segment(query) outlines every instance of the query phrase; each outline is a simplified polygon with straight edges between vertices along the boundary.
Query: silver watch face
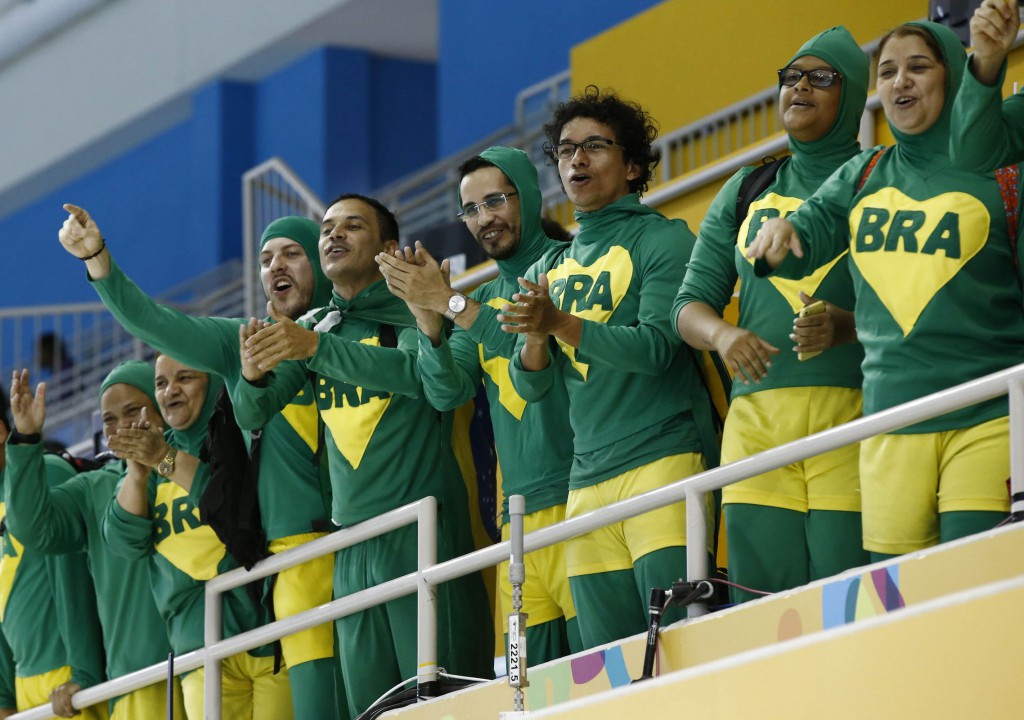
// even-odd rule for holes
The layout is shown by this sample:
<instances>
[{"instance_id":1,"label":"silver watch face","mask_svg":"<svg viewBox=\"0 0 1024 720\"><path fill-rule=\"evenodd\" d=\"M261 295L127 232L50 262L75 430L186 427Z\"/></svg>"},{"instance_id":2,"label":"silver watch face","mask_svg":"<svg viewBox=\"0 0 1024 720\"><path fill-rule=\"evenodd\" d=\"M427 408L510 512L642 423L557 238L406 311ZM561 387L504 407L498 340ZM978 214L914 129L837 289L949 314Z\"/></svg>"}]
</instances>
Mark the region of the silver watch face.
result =
<instances>
[{"instance_id":1,"label":"silver watch face","mask_svg":"<svg viewBox=\"0 0 1024 720\"><path fill-rule=\"evenodd\" d=\"M449 312L456 314L462 312L466 306L466 298L460 294L455 294L448 299L448 306Z\"/></svg>"}]
</instances>

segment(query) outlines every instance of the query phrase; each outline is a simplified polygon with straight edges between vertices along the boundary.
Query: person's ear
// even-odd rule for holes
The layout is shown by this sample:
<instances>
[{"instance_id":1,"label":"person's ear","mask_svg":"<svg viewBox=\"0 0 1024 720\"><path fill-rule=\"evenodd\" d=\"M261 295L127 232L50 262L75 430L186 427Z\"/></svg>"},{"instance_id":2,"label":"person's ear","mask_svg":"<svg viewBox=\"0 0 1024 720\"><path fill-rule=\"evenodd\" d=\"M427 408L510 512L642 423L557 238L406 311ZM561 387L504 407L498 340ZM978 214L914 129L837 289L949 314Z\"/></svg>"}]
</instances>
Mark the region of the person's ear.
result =
<instances>
[{"instance_id":1,"label":"person's ear","mask_svg":"<svg viewBox=\"0 0 1024 720\"><path fill-rule=\"evenodd\" d=\"M388 240L383 242L384 251L390 255L394 255L395 251L398 250L399 244L397 240Z\"/></svg>"}]
</instances>

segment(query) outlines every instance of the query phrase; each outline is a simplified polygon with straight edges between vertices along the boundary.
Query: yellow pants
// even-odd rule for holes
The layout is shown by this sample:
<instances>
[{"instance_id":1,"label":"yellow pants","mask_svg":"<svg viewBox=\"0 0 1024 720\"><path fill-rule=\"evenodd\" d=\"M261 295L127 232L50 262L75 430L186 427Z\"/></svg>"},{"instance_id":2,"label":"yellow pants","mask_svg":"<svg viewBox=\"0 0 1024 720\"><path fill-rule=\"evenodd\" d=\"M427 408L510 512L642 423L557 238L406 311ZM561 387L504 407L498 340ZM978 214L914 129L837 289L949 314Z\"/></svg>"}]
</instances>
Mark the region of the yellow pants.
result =
<instances>
[{"instance_id":1,"label":"yellow pants","mask_svg":"<svg viewBox=\"0 0 1024 720\"><path fill-rule=\"evenodd\" d=\"M294 716L287 672L284 666L278 674L273 673L274 657L255 657L243 652L222 661L222 717L228 720L291 720ZM185 713L188 720L204 720L204 668L186 674L181 683L184 696Z\"/></svg>"},{"instance_id":2,"label":"yellow pants","mask_svg":"<svg viewBox=\"0 0 1024 720\"><path fill-rule=\"evenodd\" d=\"M164 720L167 716L167 690L165 682L160 682L120 697L115 702L111 720ZM174 718L180 719L185 717L184 704L180 678L174 678L173 713Z\"/></svg>"},{"instance_id":3,"label":"yellow pants","mask_svg":"<svg viewBox=\"0 0 1024 720\"><path fill-rule=\"evenodd\" d=\"M526 579L522 589L523 612L528 614L527 625L531 627L564 617L567 621L575 618L576 612L571 595L566 567L564 542L525 555ZM524 515L524 534L557 523L565 519L566 505L558 505ZM505 561L498 567L498 584L502 607L504 632L507 632L508 614L512 612L512 588L508 578L510 562ZM502 525L502 541L510 538L510 524Z\"/></svg>"},{"instance_id":4,"label":"yellow pants","mask_svg":"<svg viewBox=\"0 0 1024 720\"><path fill-rule=\"evenodd\" d=\"M49 693L55 688L71 680L72 671L69 665L54 670L29 677L15 677L15 689L17 706L20 711L50 703ZM84 720L107 720L109 716L106 702L83 709L80 717Z\"/></svg>"},{"instance_id":5,"label":"yellow pants","mask_svg":"<svg viewBox=\"0 0 1024 720\"><path fill-rule=\"evenodd\" d=\"M638 558L659 549L687 545L685 502L679 502L565 541L567 573L570 577L630 569ZM569 490L566 518L576 517L621 500L639 495L701 472L706 468L700 453L685 453L663 458L591 486ZM707 548L712 549L714 526L714 498L710 492L706 496L709 514Z\"/></svg>"},{"instance_id":6,"label":"yellow pants","mask_svg":"<svg viewBox=\"0 0 1024 720\"><path fill-rule=\"evenodd\" d=\"M1001 417L972 427L944 432L909 434L885 434L862 441L860 464L862 482L864 547L870 551L892 554L901 554L926 548L939 543L939 514L959 511L1008 512L1010 503L1006 483L1009 473L1009 417Z\"/></svg>"},{"instance_id":7,"label":"yellow pants","mask_svg":"<svg viewBox=\"0 0 1024 720\"><path fill-rule=\"evenodd\" d=\"M275 615L278 621L332 601L334 557L331 553L278 573L274 586L273 593ZM335 657L333 622L328 623L281 638L282 655L290 668L309 661ZM281 538L270 542L269 549L271 553L279 553L326 535L326 533L308 533Z\"/></svg>"}]
</instances>

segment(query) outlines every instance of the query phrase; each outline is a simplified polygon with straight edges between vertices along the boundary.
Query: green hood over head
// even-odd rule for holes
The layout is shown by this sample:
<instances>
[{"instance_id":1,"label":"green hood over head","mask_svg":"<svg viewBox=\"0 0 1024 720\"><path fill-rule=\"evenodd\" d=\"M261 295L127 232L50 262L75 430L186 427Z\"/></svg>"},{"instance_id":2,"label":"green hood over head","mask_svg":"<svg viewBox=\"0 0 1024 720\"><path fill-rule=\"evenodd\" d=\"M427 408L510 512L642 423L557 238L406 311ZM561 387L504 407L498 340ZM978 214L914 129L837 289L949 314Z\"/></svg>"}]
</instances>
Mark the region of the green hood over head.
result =
<instances>
[{"instance_id":1,"label":"green hood over head","mask_svg":"<svg viewBox=\"0 0 1024 720\"><path fill-rule=\"evenodd\" d=\"M285 216L270 223L263 232L260 242L261 250L269 240L280 237L285 237L298 243L302 246L309 261L313 273L314 285L308 309L314 309L327 305L331 299L332 284L324 274L321 265L318 246L319 236L319 225L309 218L297 216Z\"/></svg>"},{"instance_id":2,"label":"green hood over head","mask_svg":"<svg viewBox=\"0 0 1024 720\"><path fill-rule=\"evenodd\" d=\"M905 25L922 28L933 36L941 50L946 68L945 96L942 112L934 124L924 132L913 135L906 134L896 129L890 121L889 126L903 151L913 156L937 156L947 159L952 111L955 98L962 82L966 59L966 52L958 37L951 29L936 23L925 21L913 21Z\"/></svg>"},{"instance_id":3,"label":"green hood over head","mask_svg":"<svg viewBox=\"0 0 1024 720\"><path fill-rule=\"evenodd\" d=\"M787 67L800 57L812 56L825 62L842 75L840 103L836 119L831 129L823 136L815 141L803 142L789 138L795 162L820 166L829 173L859 151L858 135L860 124L866 101L869 79L869 61L848 30L842 26L837 26L817 34L805 43L786 63Z\"/></svg>"},{"instance_id":4,"label":"green hood over head","mask_svg":"<svg viewBox=\"0 0 1024 720\"><path fill-rule=\"evenodd\" d=\"M125 361L114 367L108 374L101 384L99 395L101 399L103 394L110 386L117 384L127 384L141 391L149 398L156 413L162 418L155 396L154 375L154 367L148 363L141 361Z\"/></svg>"},{"instance_id":5,"label":"green hood over head","mask_svg":"<svg viewBox=\"0 0 1024 720\"><path fill-rule=\"evenodd\" d=\"M542 197L540 191L537 170L525 152L515 148L495 146L480 153L480 157L496 166L508 179L518 193L520 212L520 242L515 254L511 258L496 261L501 275L507 280L514 282L547 251L561 244L545 236L541 224Z\"/></svg>"},{"instance_id":6,"label":"green hood over head","mask_svg":"<svg viewBox=\"0 0 1024 720\"><path fill-rule=\"evenodd\" d=\"M171 445L192 455L197 456L207 435L209 422L214 410L217 398L224 385L223 379L219 375L208 374L208 385L202 410L198 418L187 428L180 430L171 428L166 431L165 435Z\"/></svg>"}]
</instances>

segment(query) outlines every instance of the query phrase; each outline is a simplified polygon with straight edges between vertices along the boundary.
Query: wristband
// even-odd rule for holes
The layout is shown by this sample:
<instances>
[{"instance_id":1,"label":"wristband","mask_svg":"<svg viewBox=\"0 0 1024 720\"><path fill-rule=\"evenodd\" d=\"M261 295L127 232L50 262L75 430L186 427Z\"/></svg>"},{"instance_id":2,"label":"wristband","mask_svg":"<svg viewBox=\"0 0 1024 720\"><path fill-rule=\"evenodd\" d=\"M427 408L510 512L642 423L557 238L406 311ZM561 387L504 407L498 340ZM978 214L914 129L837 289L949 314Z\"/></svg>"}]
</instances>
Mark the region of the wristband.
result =
<instances>
[{"instance_id":1,"label":"wristband","mask_svg":"<svg viewBox=\"0 0 1024 720\"><path fill-rule=\"evenodd\" d=\"M42 440L41 433L22 434L16 430L9 435L9 443L16 445L39 444Z\"/></svg>"},{"instance_id":2,"label":"wristband","mask_svg":"<svg viewBox=\"0 0 1024 720\"><path fill-rule=\"evenodd\" d=\"M101 254L106 247L105 244L105 239L101 237L101 247L97 251L90 255L85 257L79 258L83 261L87 261L95 258Z\"/></svg>"}]
</instances>

